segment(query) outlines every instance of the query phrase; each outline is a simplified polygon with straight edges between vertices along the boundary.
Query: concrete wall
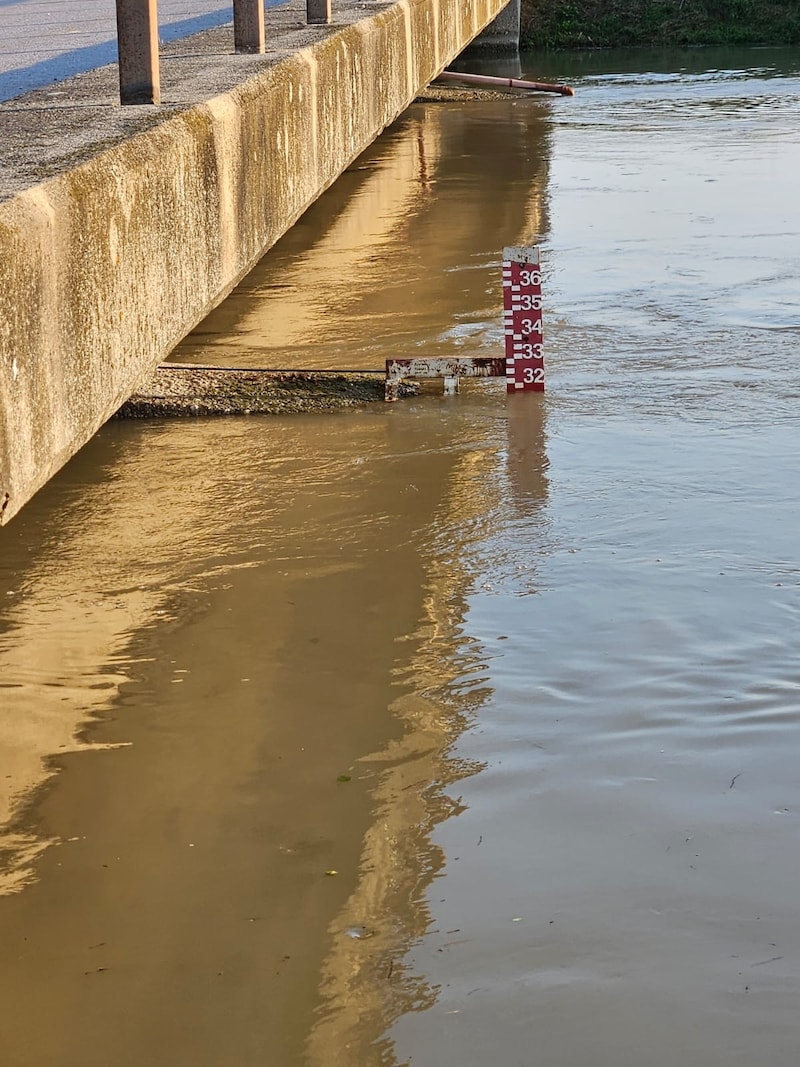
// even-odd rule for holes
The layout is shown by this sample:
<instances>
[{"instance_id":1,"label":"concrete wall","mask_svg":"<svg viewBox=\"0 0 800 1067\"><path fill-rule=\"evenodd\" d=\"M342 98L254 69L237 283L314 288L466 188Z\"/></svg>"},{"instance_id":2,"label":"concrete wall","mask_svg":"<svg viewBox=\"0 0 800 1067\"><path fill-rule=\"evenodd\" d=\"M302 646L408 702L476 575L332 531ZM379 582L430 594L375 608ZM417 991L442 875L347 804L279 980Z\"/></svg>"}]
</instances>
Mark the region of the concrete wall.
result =
<instances>
[{"instance_id":1,"label":"concrete wall","mask_svg":"<svg viewBox=\"0 0 800 1067\"><path fill-rule=\"evenodd\" d=\"M231 289L327 186L502 9L504 0L401 0L378 13L328 33L321 41L290 55L229 92L195 106L0 204L0 521L6 522L99 428L169 352Z\"/></svg>"},{"instance_id":2,"label":"concrete wall","mask_svg":"<svg viewBox=\"0 0 800 1067\"><path fill-rule=\"evenodd\" d=\"M505 8L475 39L466 50L464 58L515 57L518 61L520 42L521 12L521 0L509 0Z\"/></svg>"}]
</instances>

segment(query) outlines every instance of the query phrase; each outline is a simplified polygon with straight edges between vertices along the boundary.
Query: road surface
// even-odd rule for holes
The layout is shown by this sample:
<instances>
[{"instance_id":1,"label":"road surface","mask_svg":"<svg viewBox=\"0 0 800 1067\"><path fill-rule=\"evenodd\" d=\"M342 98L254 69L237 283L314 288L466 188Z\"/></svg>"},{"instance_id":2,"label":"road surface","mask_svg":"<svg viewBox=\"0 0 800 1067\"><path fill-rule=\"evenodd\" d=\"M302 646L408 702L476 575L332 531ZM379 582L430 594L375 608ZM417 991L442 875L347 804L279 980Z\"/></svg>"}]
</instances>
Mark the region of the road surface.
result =
<instances>
[{"instance_id":1,"label":"road surface","mask_svg":"<svg viewBox=\"0 0 800 1067\"><path fill-rule=\"evenodd\" d=\"M11 99L33 89L56 83L75 74L117 62L115 10L114 0L0 0L0 101ZM159 5L160 41L164 44L181 37L232 21L232 5L218 0L163 0ZM282 0L266 0L267 7Z\"/></svg>"}]
</instances>

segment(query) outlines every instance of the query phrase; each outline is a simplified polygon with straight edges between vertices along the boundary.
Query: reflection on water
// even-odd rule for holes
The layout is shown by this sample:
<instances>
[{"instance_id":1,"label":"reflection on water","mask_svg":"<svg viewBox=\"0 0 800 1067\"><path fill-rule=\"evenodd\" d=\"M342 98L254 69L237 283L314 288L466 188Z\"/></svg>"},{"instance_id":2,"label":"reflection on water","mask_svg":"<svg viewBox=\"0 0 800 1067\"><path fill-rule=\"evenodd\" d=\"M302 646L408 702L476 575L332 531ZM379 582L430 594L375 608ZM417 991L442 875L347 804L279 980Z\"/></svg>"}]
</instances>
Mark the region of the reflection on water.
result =
<instances>
[{"instance_id":1,"label":"reflection on water","mask_svg":"<svg viewBox=\"0 0 800 1067\"><path fill-rule=\"evenodd\" d=\"M469 560L482 579L468 596L463 630L483 665L487 699L453 753L484 767L457 787L462 813L437 827L432 838L447 862L426 896L432 924L403 962L437 991L436 1003L405 1015L389 1033L397 1063L475 1064L502 1063L657 1065L767 1062L785 1067L796 1062L800 944L794 919L800 801L794 754L800 735L800 665L794 633L800 610L796 461L799 224L794 177L800 164L798 65L771 69L767 52L738 53L721 72L702 55L644 66L604 56L557 70L557 80L577 79L574 106L554 114L548 263L547 521L535 509L501 517Z\"/></svg>"},{"instance_id":2,"label":"reflection on water","mask_svg":"<svg viewBox=\"0 0 800 1067\"><path fill-rule=\"evenodd\" d=\"M410 941L423 935L432 918L425 896L426 888L441 872L446 857L430 837L436 825L463 810L457 796L445 795L444 788L479 770L483 763L453 756L451 748L460 733L474 722L488 696L482 650L463 632L464 590L475 580L469 562L471 547L480 543L508 510L508 484L503 477L512 431L502 411L480 399L459 406L487 435L483 445L465 450L455 459L436 520L424 534L431 561L424 590L424 609L419 627L403 640L409 656L395 675L406 691L392 704L392 712L406 728L401 739L366 760L384 769L375 793L377 817L366 838L359 882L331 928L335 939L323 969L323 1001L308 1046L309 1062L317 1066L355 1062L395 1062L390 1041L374 1041L389 1020L407 1011L435 1006L438 989L404 963L401 951ZM543 450L543 439L538 435L533 443L540 454ZM540 480L539 490L546 493L546 481Z\"/></svg>"},{"instance_id":3,"label":"reflection on water","mask_svg":"<svg viewBox=\"0 0 800 1067\"><path fill-rule=\"evenodd\" d=\"M0 909L3 1048L13 1064L404 1064L610 1064L795 1065L799 945L794 917L800 804L794 754L800 728L796 461L798 217L797 70L769 50L639 59L542 57L528 74L577 84L575 99L412 107L175 354L180 361L265 366L373 367L420 346L428 354L493 353L501 346L499 254L504 244L543 244L549 393L506 399L500 382L471 383L457 399L430 396L346 416L110 425L0 536L0 717L7 858Z\"/></svg>"},{"instance_id":4,"label":"reflection on water","mask_svg":"<svg viewBox=\"0 0 800 1067\"><path fill-rule=\"evenodd\" d=\"M37 880L0 902L0 973L4 1042L19 1063L185 1063L260 1062L267 1048L276 1063L300 1062L330 935L346 947L362 942L326 928L348 897L364 901L360 923L377 931L364 945L396 944L384 911L417 876L416 857L394 845L424 813L423 792L438 773L442 745L454 735L461 710L438 699L459 644L454 635L463 610L461 548L484 533L498 496L491 476L506 446L504 421L478 395L442 419L439 399L355 415L291 420L243 420L110 426L54 487L50 500L40 497L8 529L18 534L3 556L4 586L16 581L12 625L4 629L3 677L13 684L15 721L28 723L32 757L57 748L83 714L95 712L90 751L57 759L58 776L14 830L52 846L36 863ZM52 600L51 635L75 627L56 650L18 670L24 641L36 657L44 646L41 614ZM327 996L335 1001L349 986L341 952L334 951L325 969ZM394 861L395 876L387 881L384 860L358 882L364 836L375 855ZM52 685L65 712L37 718L43 695ZM74 507L82 522L57 529L56 523ZM399 774L413 788L392 804ZM98 461L117 450L106 480ZM372 806L381 809L380 821L369 829ZM341 1011L333 1028L346 1029Z\"/></svg>"},{"instance_id":5,"label":"reflection on water","mask_svg":"<svg viewBox=\"0 0 800 1067\"><path fill-rule=\"evenodd\" d=\"M174 352L175 361L275 367L382 368L387 358L409 356L422 349L426 356L487 355L501 348L499 261L509 235L538 239L548 231L546 183L549 153L546 115L537 102L507 102L462 106L416 105L365 154L322 201L316 203L229 298Z\"/></svg>"},{"instance_id":6,"label":"reflection on water","mask_svg":"<svg viewBox=\"0 0 800 1067\"><path fill-rule=\"evenodd\" d=\"M795 47L764 46L760 47L714 47L593 49L578 53L530 52L523 59L530 78L536 73L547 81L573 80L583 89L597 81L605 83L624 81L634 86L657 82L673 83L689 79L717 84L733 81L746 81L752 78L781 79L800 74L800 58Z\"/></svg>"},{"instance_id":7,"label":"reflection on water","mask_svg":"<svg viewBox=\"0 0 800 1067\"><path fill-rule=\"evenodd\" d=\"M342 418L110 425L3 534L2 676L13 694L7 748L24 752L25 772L13 780L6 810L15 805L6 871L24 891L0 901L0 980L5 1044L20 1063L138 1064L165 1057L172 1063L210 1064L301 1061L322 974L319 1022L307 1054L319 1063L350 1062L347 1045L376 1035L410 1003L434 1003L434 991L414 982L397 953L427 923L421 893L443 860L427 831L458 806L430 785L462 777L473 764L445 759L446 748L486 696L459 627L470 576L463 556L511 503L540 502L545 491L544 408L537 397L533 420L506 407L499 383L480 383L452 405L437 397ZM546 225L547 126L539 105L413 109L330 192L176 355L181 360L264 365L371 366L414 345L445 352L500 347L500 248L540 238ZM496 157L497 175L486 174L486 148ZM32 790L55 771L46 792Z\"/></svg>"}]
</instances>

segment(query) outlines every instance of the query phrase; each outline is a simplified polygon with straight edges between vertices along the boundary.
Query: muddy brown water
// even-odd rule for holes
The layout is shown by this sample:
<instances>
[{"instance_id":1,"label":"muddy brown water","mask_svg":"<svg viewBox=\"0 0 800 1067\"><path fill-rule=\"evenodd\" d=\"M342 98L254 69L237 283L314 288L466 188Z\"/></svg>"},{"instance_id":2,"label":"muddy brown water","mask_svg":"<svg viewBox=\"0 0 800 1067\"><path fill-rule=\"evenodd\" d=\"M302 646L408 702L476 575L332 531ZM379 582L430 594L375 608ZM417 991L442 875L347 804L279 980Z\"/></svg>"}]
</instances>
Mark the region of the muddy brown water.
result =
<instances>
[{"instance_id":1,"label":"muddy brown water","mask_svg":"<svg viewBox=\"0 0 800 1067\"><path fill-rule=\"evenodd\" d=\"M575 99L414 106L296 226L234 295L176 353L177 360L277 366L373 367L392 354L494 353L500 343L499 248L538 239L545 265L548 394L506 400L500 382L336 416L110 424L0 535L0 944L0 1048L6 1065L475 1065L563 1067L797 1062L800 693L797 433L800 264L798 64L786 51L755 50L540 60L527 73L575 83Z\"/></svg>"}]
</instances>

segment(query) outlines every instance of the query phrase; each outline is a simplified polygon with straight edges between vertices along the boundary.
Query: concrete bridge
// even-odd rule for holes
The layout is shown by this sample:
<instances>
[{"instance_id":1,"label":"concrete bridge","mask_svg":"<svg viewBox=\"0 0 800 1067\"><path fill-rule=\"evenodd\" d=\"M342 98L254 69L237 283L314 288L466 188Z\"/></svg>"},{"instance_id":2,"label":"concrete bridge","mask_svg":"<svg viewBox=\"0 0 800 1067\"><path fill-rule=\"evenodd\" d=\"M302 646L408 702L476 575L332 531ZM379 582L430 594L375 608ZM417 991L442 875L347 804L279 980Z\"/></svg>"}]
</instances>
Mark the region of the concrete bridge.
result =
<instances>
[{"instance_id":1,"label":"concrete bridge","mask_svg":"<svg viewBox=\"0 0 800 1067\"><path fill-rule=\"evenodd\" d=\"M481 35L488 50L518 46L519 0L464 0L399 0L393 3L341 1L330 25L308 26L300 0L267 11L267 54L234 55L229 27L217 28L175 46L161 60L161 105L120 108L115 67L82 74L60 85L0 105L0 138L7 151L0 172L0 522L6 522L80 448L207 313L220 302L297 218L454 58Z\"/></svg>"}]
</instances>

